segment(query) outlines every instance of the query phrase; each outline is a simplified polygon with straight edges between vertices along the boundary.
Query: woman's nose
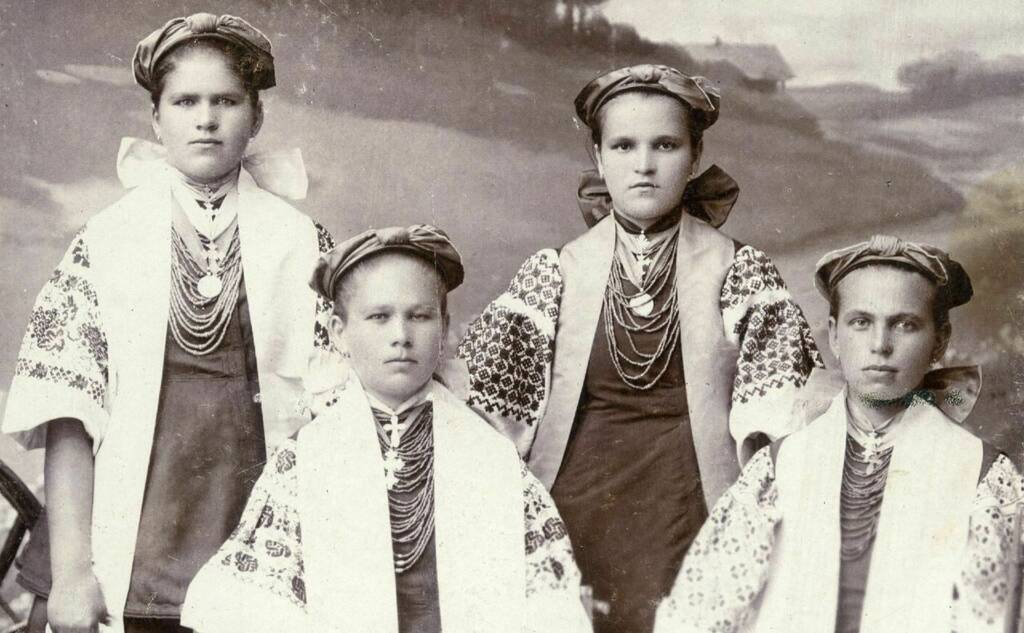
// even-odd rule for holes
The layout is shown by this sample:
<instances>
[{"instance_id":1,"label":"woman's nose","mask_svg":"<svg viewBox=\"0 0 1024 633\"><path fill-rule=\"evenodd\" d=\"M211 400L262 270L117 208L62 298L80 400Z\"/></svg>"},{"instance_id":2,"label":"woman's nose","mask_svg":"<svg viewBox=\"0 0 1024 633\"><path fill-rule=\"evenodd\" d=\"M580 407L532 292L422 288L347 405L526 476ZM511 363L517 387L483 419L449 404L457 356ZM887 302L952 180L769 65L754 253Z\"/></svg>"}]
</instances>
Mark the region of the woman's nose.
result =
<instances>
[{"instance_id":1,"label":"woman's nose","mask_svg":"<svg viewBox=\"0 0 1024 633\"><path fill-rule=\"evenodd\" d=\"M196 110L196 118L197 128L203 130L207 130L211 131L217 129L218 125L218 118L216 109L211 104L205 103L199 105Z\"/></svg>"},{"instance_id":2,"label":"woman's nose","mask_svg":"<svg viewBox=\"0 0 1024 633\"><path fill-rule=\"evenodd\" d=\"M392 344L401 347L407 347L411 346L411 340L409 322L405 319L397 318L392 321Z\"/></svg>"},{"instance_id":3,"label":"woman's nose","mask_svg":"<svg viewBox=\"0 0 1024 633\"><path fill-rule=\"evenodd\" d=\"M653 154L649 149L643 148L639 148L634 155L635 158L634 169L637 173L644 174L651 174L654 170Z\"/></svg>"},{"instance_id":4,"label":"woman's nose","mask_svg":"<svg viewBox=\"0 0 1024 633\"><path fill-rule=\"evenodd\" d=\"M873 330L872 347L872 351L877 354L888 355L892 353L893 349L892 334L889 328L883 325L879 325Z\"/></svg>"}]
</instances>

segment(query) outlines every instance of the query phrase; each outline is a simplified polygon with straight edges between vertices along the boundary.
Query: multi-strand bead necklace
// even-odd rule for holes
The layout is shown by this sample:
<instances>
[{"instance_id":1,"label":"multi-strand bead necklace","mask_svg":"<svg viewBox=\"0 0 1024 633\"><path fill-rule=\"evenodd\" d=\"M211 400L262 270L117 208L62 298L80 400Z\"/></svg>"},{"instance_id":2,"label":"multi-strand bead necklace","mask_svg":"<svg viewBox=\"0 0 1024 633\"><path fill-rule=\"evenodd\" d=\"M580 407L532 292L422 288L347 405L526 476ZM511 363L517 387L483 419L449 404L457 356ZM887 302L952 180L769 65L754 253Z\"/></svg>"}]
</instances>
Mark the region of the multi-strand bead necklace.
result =
<instances>
[{"instance_id":1,"label":"multi-strand bead necklace","mask_svg":"<svg viewBox=\"0 0 1024 633\"><path fill-rule=\"evenodd\" d=\"M669 367L673 351L679 340L680 329L678 304L674 286L674 265L678 243L678 232L673 233L668 239L652 244L642 231L637 237L620 237L634 242L629 250L640 273L631 276L620 252L616 248L603 303L603 312L605 332L612 362L619 377L629 386L638 390L647 390L654 386ZM662 333L653 352L643 351L638 344L637 338L656 332ZM655 307L655 297L663 295L666 285L670 286L667 300L659 307ZM625 339L625 345L620 346L616 331ZM628 290L627 282L638 288L634 291Z\"/></svg>"},{"instance_id":2,"label":"multi-strand bead necklace","mask_svg":"<svg viewBox=\"0 0 1024 633\"><path fill-rule=\"evenodd\" d=\"M392 537L394 545L394 562L396 573L404 573L419 560L426 548L434 531L433 428L432 404L427 402L399 415L372 408L377 425L377 432L382 452L388 496Z\"/></svg>"}]
</instances>

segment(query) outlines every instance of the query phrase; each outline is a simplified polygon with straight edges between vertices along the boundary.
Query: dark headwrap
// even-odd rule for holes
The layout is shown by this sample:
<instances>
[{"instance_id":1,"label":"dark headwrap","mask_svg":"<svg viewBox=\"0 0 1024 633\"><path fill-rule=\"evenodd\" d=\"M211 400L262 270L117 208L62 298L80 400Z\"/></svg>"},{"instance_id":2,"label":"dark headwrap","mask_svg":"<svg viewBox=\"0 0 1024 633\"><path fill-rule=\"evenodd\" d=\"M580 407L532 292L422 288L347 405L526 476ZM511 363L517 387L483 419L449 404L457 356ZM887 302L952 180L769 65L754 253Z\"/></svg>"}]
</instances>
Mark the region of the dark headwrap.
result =
<instances>
[{"instance_id":1,"label":"dark headwrap","mask_svg":"<svg viewBox=\"0 0 1024 633\"><path fill-rule=\"evenodd\" d=\"M253 70L253 88L260 90L273 87L275 83L274 64L270 42L266 36L242 18L229 15L218 16L207 13L198 13L187 17L174 18L139 42L136 48L132 63L135 80L141 86L151 92L156 88L153 82L153 73L159 61L176 46L189 40L206 38L217 39L233 44L252 54L256 60Z\"/></svg>"},{"instance_id":2,"label":"dark headwrap","mask_svg":"<svg viewBox=\"0 0 1024 633\"><path fill-rule=\"evenodd\" d=\"M716 122L719 114L720 95L705 77L688 76L673 68L661 65L644 64L620 69L604 74L588 83L574 100L578 118L588 127L594 129L597 113L604 104L615 96L628 91L641 91L654 92L676 98L688 106L692 113L693 123L698 127L694 132L701 133Z\"/></svg>"},{"instance_id":3,"label":"dark headwrap","mask_svg":"<svg viewBox=\"0 0 1024 633\"><path fill-rule=\"evenodd\" d=\"M886 263L901 265L915 270L934 282L945 300L946 307L953 308L967 303L973 295L972 285L968 275L961 265L940 249L930 245L904 241L897 237L885 235L875 235L870 240L828 253L820 259L816 266L815 285L824 296L828 297L837 284L848 274L854 270L869 264Z\"/></svg>"},{"instance_id":4,"label":"dark headwrap","mask_svg":"<svg viewBox=\"0 0 1024 633\"><path fill-rule=\"evenodd\" d=\"M334 300L335 288L338 282L354 265L372 255L386 251L401 251L420 257L432 264L442 277L448 292L463 283L464 273L461 257L444 231L430 225L420 224L407 227L391 227L367 230L341 243L320 257L310 284L316 292L330 300Z\"/></svg>"},{"instance_id":5,"label":"dark headwrap","mask_svg":"<svg viewBox=\"0 0 1024 633\"><path fill-rule=\"evenodd\" d=\"M719 115L720 95L705 77L692 77L668 66L646 64L619 69L598 77L586 85L576 98L575 105L578 118L592 130L599 124L597 115L601 107L614 97L629 91L646 91L673 97L684 103L690 110L695 131L698 135L715 123ZM739 195L739 186L724 170L714 165L688 183L683 195L682 205L686 212L716 228L724 224ZM607 186L596 170L587 170L581 173L578 195L578 204L588 226L592 226L612 211L612 202Z\"/></svg>"}]
</instances>

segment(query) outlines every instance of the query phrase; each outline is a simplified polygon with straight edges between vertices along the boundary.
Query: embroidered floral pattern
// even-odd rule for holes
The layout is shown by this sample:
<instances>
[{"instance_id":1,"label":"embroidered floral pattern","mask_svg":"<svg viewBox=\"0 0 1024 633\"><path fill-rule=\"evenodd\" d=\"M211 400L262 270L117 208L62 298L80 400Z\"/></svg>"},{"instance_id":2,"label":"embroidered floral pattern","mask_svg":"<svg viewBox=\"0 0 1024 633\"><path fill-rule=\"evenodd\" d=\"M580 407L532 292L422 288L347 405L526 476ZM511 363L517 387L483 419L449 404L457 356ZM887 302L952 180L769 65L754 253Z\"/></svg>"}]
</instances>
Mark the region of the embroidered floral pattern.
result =
<instances>
[{"instance_id":1,"label":"embroidered floral pattern","mask_svg":"<svg viewBox=\"0 0 1024 633\"><path fill-rule=\"evenodd\" d=\"M296 510L292 504L297 496L296 443L293 438L284 442L268 460L268 465L254 487L239 524L231 537L221 548L217 556L223 569L239 581L253 585L274 595L285 598L295 605L304 608L306 597L303 576L304 565L301 550L301 534Z\"/></svg>"},{"instance_id":2,"label":"embroidered floral pattern","mask_svg":"<svg viewBox=\"0 0 1024 633\"><path fill-rule=\"evenodd\" d=\"M316 348L327 350L330 346L330 338L328 326L329 319L333 312L333 303L317 293L316 314L314 328L314 344ZM318 239L318 247L321 254L326 253L333 249L336 244L334 238L324 226L314 221Z\"/></svg>"},{"instance_id":3,"label":"embroidered floral pattern","mask_svg":"<svg viewBox=\"0 0 1024 633\"><path fill-rule=\"evenodd\" d=\"M256 484L237 528L215 557L221 571L238 581L288 600L297 607L305 608L306 594L300 522L295 505L298 494L296 440L288 439L268 458L268 465ZM547 491L522 463L527 579L527 596L562 591L578 592L579 576L565 527Z\"/></svg>"},{"instance_id":4,"label":"embroidered floral pattern","mask_svg":"<svg viewBox=\"0 0 1024 633\"><path fill-rule=\"evenodd\" d=\"M103 406L108 378L108 347L106 335L101 326L97 294L90 279L91 274L87 244L87 229L83 229L76 236L61 262L38 296L21 347L15 371L16 376L40 381L40 386L49 397L73 401L74 397L59 394L59 390L68 389L86 394L99 406Z\"/></svg>"},{"instance_id":5,"label":"embroidered floral pattern","mask_svg":"<svg viewBox=\"0 0 1024 633\"><path fill-rule=\"evenodd\" d=\"M566 528L548 492L523 464L525 528L527 574L527 596L542 591L564 591L578 586L580 580Z\"/></svg>"},{"instance_id":6,"label":"embroidered floral pattern","mask_svg":"<svg viewBox=\"0 0 1024 633\"><path fill-rule=\"evenodd\" d=\"M752 605L766 583L774 541L774 529L780 517L776 507L777 497L770 446L758 451L744 469L739 479L717 503L688 552L671 593L658 608L656 631L704 631L718 633L732 633L739 630L750 614Z\"/></svg>"},{"instance_id":7,"label":"embroidered floral pattern","mask_svg":"<svg viewBox=\"0 0 1024 633\"><path fill-rule=\"evenodd\" d=\"M84 268L90 268L89 256L87 246L84 240L82 230L76 236L72 244L71 251L73 263Z\"/></svg>"},{"instance_id":8,"label":"embroidered floral pattern","mask_svg":"<svg viewBox=\"0 0 1024 633\"><path fill-rule=\"evenodd\" d=\"M471 378L469 404L479 410L502 419L513 437L523 434L523 427L532 427L537 423L546 395L547 379L553 357L553 338L562 288L562 281L556 252L546 249L534 255L523 264L504 294L491 304L470 326L458 349L458 355L466 361Z\"/></svg>"},{"instance_id":9,"label":"embroidered floral pattern","mask_svg":"<svg viewBox=\"0 0 1024 633\"><path fill-rule=\"evenodd\" d=\"M728 334L739 347L739 356L733 392L733 403L746 403L763 397L788 385L802 387L813 367L822 367L823 363L803 313L792 299L778 271L766 254L749 246L743 246L737 252L722 289L720 302Z\"/></svg>"},{"instance_id":10,"label":"embroidered floral pattern","mask_svg":"<svg viewBox=\"0 0 1024 633\"><path fill-rule=\"evenodd\" d=\"M999 455L979 485L970 521L966 556L954 596L954 631L969 633L985 631L1002 632L1010 593L1010 567L1015 559L1015 519L1019 503L1024 496L1024 481L1006 455Z\"/></svg>"}]
</instances>

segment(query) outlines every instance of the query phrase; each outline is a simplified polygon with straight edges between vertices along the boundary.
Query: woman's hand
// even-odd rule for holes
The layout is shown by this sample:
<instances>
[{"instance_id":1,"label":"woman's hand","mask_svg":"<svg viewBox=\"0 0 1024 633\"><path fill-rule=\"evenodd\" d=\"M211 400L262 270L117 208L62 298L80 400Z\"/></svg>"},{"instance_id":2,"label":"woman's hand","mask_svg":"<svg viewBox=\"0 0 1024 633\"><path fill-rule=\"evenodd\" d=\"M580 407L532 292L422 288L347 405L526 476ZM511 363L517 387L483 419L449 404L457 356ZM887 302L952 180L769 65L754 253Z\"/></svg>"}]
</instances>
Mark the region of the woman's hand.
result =
<instances>
[{"instance_id":1,"label":"woman's hand","mask_svg":"<svg viewBox=\"0 0 1024 633\"><path fill-rule=\"evenodd\" d=\"M592 586L586 585L581 585L580 589L582 602L589 618L593 622L595 614L600 614L606 617L610 612L610 603L595 598L593 594L593 590Z\"/></svg>"},{"instance_id":2,"label":"woman's hand","mask_svg":"<svg viewBox=\"0 0 1024 633\"><path fill-rule=\"evenodd\" d=\"M107 621L109 617L101 589L92 569L91 517L93 509L93 485L94 467L91 440L80 421L73 419L56 419L48 424L45 466L45 492L49 510L49 524L51 551L51 567L53 582L47 609L49 625L55 633L92 633L98 630L98 623Z\"/></svg>"},{"instance_id":3,"label":"woman's hand","mask_svg":"<svg viewBox=\"0 0 1024 633\"><path fill-rule=\"evenodd\" d=\"M49 598L47 610L49 626L54 633L96 633L99 623L109 624L109 616L99 583L91 569L87 569L73 572L60 579L55 578Z\"/></svg>"}]
</instances>

